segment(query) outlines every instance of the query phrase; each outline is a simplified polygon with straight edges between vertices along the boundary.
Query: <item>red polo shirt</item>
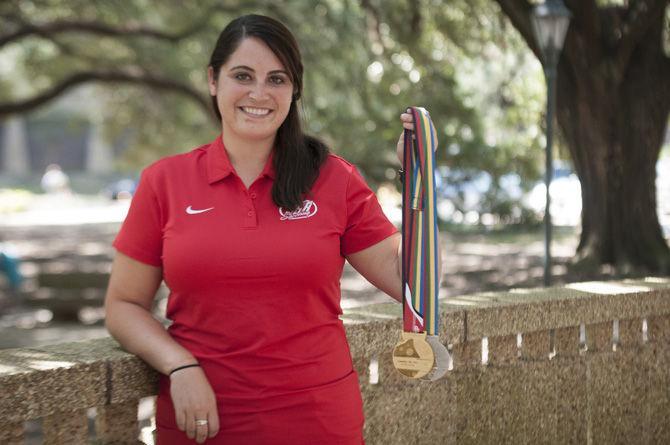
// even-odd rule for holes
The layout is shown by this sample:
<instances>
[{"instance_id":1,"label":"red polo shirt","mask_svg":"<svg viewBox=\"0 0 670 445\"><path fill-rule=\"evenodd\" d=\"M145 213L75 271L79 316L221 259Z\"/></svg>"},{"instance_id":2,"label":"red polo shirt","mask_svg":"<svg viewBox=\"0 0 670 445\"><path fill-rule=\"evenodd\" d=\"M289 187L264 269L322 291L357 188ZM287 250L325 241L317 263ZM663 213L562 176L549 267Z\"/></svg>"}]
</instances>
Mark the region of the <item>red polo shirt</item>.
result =
<instances>
[{"instance_id":1,"label":"red polo shirt","mask_svg":"<svg viewBox=\"0 0 670 445\"><path fill-rule=\"evenodd\" d=\"M222 425L219 435L208 443L283 444L360 444L363 418L360 392L340 316L340 280L345 256L368 247L398 232L381 211L376 198L352 164L335 155L329 155L301 209L290 212L276 206L270 197L274 176L271 158L256 181L247 190L231 165L220 137L211 143L184 154L164 158L144 170L126 219L114 243L117 250L139 261L163 268L163 277L170 290L166 316L174 322L167 331L199 360L216 393ZM169 393L169 381L162 377L157 405L157 421L160 443L191 443L176 428Z\"/></svg>"}]
</instances>

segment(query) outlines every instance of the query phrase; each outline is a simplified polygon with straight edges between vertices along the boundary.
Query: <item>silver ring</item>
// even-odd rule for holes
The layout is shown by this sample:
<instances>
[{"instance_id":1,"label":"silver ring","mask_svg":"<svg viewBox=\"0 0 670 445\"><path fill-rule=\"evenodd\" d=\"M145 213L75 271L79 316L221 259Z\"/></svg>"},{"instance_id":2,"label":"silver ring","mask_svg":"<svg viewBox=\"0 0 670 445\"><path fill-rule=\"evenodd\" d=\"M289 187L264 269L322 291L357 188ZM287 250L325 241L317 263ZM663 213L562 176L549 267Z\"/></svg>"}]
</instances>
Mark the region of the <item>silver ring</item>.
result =
<instances>
[{"instance_id":1,"label":"silver ring","mask_svg":"<svg viewBox=\"0 0 670 445\"><path fill-rule=\"evenodd\" d=\"M196 420L195 422L196 426L201 426L208 425L208 420Z\"/></svg>"}]
</instances>

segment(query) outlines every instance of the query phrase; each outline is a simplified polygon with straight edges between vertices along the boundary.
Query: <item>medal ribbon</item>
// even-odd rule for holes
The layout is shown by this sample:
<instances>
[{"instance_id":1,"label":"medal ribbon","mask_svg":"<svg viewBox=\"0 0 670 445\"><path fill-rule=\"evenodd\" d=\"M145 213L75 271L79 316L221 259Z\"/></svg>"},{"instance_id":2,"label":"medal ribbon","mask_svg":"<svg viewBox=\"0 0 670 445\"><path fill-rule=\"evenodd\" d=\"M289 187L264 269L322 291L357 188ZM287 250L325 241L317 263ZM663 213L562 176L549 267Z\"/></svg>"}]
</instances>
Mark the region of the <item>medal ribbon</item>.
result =
<instances>
[{"instance_id":1,"label":"medal ribbon","mask_svg":"<svg viewBox=\"0 0 670 445\"><path fill-rule=\"evenodd\" d=\"M437 335L439 278L436 204L435 181L435 155L436 133L427 111L419 107L410 107L414 122L414 131L404 130L404 151L403 168L406 176L403 183L402 216L402 259L403 331L408 332L425 332L429 335Z\"/></svg>"}]
</instances>

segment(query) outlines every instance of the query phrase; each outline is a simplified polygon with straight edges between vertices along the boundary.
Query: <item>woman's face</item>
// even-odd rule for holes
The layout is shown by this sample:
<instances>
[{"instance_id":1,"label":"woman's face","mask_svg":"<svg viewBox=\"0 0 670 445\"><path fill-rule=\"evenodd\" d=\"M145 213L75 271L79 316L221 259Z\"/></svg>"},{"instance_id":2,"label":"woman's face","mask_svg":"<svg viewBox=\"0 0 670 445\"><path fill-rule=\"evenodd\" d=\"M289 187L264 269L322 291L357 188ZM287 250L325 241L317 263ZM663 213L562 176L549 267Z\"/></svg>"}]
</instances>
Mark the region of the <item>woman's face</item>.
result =
<instances>
[{"instance_id":1,"label":"woman's face","mask_svg":"<svg viewBox=\"0 0 670 445\"><path fill-rule=\"evenodd\" d=\"M243 139L254 140L273 139L277 131L289 112L293 93L293 87L288 73L274 53L260 39L252 38L244 38L237 49L221 67L218 79L214 79L213 68L208 68L208 82L211 95L215 95L222 118L223 132Z\"/></svg>"}]
</instances>

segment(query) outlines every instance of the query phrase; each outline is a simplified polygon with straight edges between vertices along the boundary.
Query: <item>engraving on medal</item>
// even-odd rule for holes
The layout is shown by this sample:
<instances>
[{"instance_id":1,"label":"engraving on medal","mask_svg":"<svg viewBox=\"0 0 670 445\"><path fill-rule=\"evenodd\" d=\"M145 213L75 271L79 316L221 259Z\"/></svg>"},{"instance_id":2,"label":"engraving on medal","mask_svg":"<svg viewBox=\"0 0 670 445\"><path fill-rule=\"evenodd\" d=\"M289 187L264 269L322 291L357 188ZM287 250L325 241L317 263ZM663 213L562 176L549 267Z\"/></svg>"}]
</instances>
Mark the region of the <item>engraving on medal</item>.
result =
<instances>
[{"instance_id":1,"label":"engraving on medal","mask_svg":"<svg viewBox=\"0 0 670 445\"><path fill-rule=\"evenodd\" d=\"M420 333L402 332L400 340L394 349L393 354L393 363L395 368L402 374L411 378L421 378L430 372L434 366L434 354L432 349L426 340L426 332Z\"/></svg>"}]
</instances>

